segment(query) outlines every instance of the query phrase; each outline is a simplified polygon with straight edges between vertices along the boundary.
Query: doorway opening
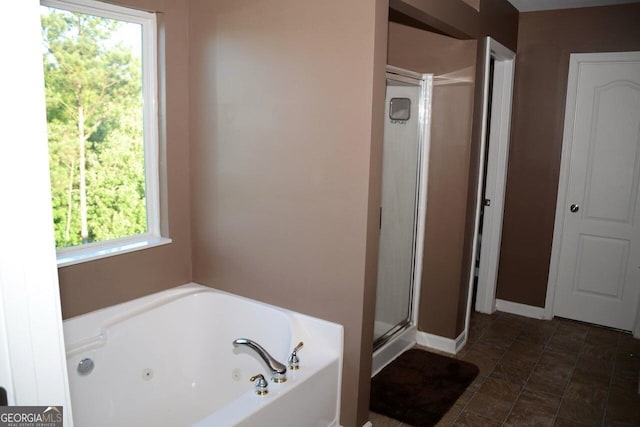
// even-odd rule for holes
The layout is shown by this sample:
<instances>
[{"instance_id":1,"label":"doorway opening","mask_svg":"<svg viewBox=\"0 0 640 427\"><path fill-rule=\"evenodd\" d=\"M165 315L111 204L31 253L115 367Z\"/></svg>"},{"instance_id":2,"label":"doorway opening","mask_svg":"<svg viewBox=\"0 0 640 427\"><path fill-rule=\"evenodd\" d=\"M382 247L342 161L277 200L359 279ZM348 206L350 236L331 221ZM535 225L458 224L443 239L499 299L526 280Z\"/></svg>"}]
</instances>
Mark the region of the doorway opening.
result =
<instances>
[{"instance_id":1,"label":"doorway opening","mask_svg":"<svg viewBox=\"0 0 640 427\"><path fill-rule=\"evenodd\" d=\"M470 272L466 327L468 329L471 306L481 313L493 313L496 309L496 288L502 226L508 157L515 58L515 53L489 37L485 38L485 71L482 117L483 123L481 135L479 178L476 201L476 213L473 244L472 264Z\"/></svg>"}]
</instances>

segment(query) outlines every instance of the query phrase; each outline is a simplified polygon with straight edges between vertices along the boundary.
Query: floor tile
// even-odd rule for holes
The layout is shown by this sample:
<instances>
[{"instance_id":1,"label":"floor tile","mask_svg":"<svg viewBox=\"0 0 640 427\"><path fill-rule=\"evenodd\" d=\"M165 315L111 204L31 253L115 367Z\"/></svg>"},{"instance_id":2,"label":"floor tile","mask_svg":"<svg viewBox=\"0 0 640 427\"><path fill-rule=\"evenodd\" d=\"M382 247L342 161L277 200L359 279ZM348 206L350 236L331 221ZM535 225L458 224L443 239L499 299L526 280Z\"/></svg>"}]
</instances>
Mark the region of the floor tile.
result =
<instances>
[{"instance_id":1,"label":"floor tile","mask_svg":"<svg viewBox=\"0 0 640 427\"><path fill-rule=\"evenodd\" d=\"M621 333L619 337L619 341L618 348L619 351L625 353L633 353L640 354L640 340L635 338L629 333Z\"/></svg>"},{"instance_id":2,"label":"floor tile","mask_svg":"<svg viewBox=\"0 0 640 427\"><path fill-rule=\"evenodd\" d=\"M533 328L521 331L519 335L516 337L516 341L530 342L534 344L541 345L546 344L552 336L555 331L555 328Z\"/></svg>"},{"instance_id":3,"label":"floor tile","mask_svg":"<svg viewBox=\"0 0 640 427\"><path fill-rule=\"evenodd\" d=\"M500 362L511 363L518 363L527 362L532 367L536 364L540 357L542 353L542 348L535 347L529 350L524 349L520 348L522 341L517 341L505 352Z\"/></svg>"},{"instance_id":4,"label":"floor tile","mask_svg":"<svg viewBox=\"0 0 640 427\"><path fill-rule=\"evenodd\" d=\"M518 399L514 407L514 410L530 409L531 411L554 417L557 413L561 403L561 397L538 392L532 392L528 390L524 390Z\"/></svg>"},{"instance_id":5,"label":"floor tile","mask_svg":"<svg viewBox=\"0 0 640 427\"><path fill-rule=\"evenodd\" d=\"M616 354L615 363L614 374L619 376L624 375L632 376L637 374L640 369L640 353L628 352L620 353Z\"/></svg>"},{"instance_id":6,"label":"floor tile","mask_svg":"<svg viewBox=\"0 0 640 427\"><path fill-rule=\"evenodd\" d=\"M611 380L611 373L607 373L599 372L596 370L591 371L585 367L579 367L577 365L572 374L571 381L573 382L596 387L601 387L608 388L610 384Z\"/></svg>"},{"instance_id":7,"label":"floor tile","mask_svg":"<svg viewBox=\"0 0 640 427\"><path fill-rule=\"evenodd\" d=\"M504 424L504 426L517 427L523 427L528 426L543 427L547 426L550 427L554 426L555 416L541 413L529 408L519 408L513 410Z\"/></svg>"},{"instance_id":8,"label":"floor tile","mask_svg":"<svg viewBox=\"0 0 640 427\"><path fill-rule=\"evenodd\" d=\"M456 427L500 427L503 423L476 414L465 411L460 414L456 420L452 425Z\"/></svg>"},{"instance_id":9,"label":"floor tile","mask_svg":"<svg viewBox=\"0 0 640 427\"><path fill-rule=\"evenodd\" d=\"M508 348L504 346L499 345L489 342L483 342L481 338L478 342L474 344L470 351L471 352L477 352L483 356L496 361L500 359L504 355Z\"/></svg>"},{"instance_id":10,"label":"floor tile","mask_svg":"<svg viewBox=\"0 0 640 427\"><path fill-rule=\"evenodd\" d=\"M514 402L506 400L500 397L497 397L479 392L475 394L464 410L496 421L503 422L505 421Z\"/></svg>"},{"instance_id":11,"label":"floor tile","mask_svg":"<svg viewBox=\"0 0 640 427\"><path fill-rule=\"evenodd\" d=\"M492 372L496 365L500 357L493 358L488 356L482 352L472 349L461 359L470 362L476 365L479 369L480 375L484 376L488 376Z\"/></svg>"},{"instance_id":12,"label":"floor tile","mask_svg":"<svg viewBox=\"0 0 640 427\"><path fill-rule=\"evenodd\" d=\"M478 391L478 392L496 397L512 403L516 400L519 395L521 390L521 386L505 380L489 377L482 385Z\"/></svg>"},{"instance_id":13,"label":"floor tile","mask_svg":"<svg viewBox=\"0 0 640 427\"><path fill-rule=\"evenodd\" d=\"M448 427L452 425L458 416L464 409L464 405L458 403L453 405L445 415L436 425L436 427Z\"/></svg>"},{"instance_id":14,"label":"floor tile","mask_svg":"<svg viewBox=\"0 0 640 427\"><path fill-rule=\"evenodd\" d=\"M569 336L584 339L589 331L590 326L581 322L555 317L553 321L559 325L556 330L556 334Z\"/></svg>"},{"instance_id":15,"label":"floor tile","mask_svg":"<svg viewBox=\"0 0 640 427\"><path fill-rule=\"evenodd\" d=\"M508 338L512 341L516 339L516 338L524 327L524 323L515 322L509 319L505 320L501 319L492 324L487 331L487 335L492 336L499 336L503 337Z\"/></svg>"},{"instance_id":16,"label":"floor tile","mask_svg":"<svg viewBox=\"0 0 640 427\"><path fill-rule=\"evenodd\" d=\"M631 391L620 391L619 389L612 387L609 393L608 398L607 407L622 407L626 406L629 407L634 407L640 410L640 396L637 392L637 388ZM637 382L634 386L637 387Z\"/></svg>"},{"instance_id":17,"label":"floor tile","mask_svg":"<svg viewBox=\"0 0 640 427\"><path fill-rule=\"evenodd\" d=\"M576 420L572 420L560 418L556 418L556 419L553 425L555 427L587 427L590 425L577 422Z\"/></svg>"},{"instance_id":18,"label":"floor tile","mask_svg":"<svg viewBox=\"0 0 640 427\"><path fill-rule=\"evenodd\" d=\"M602 407L588 405L582 402L578 402L563 400L558 413L558 418L562 418L566 420L571 420L575 422L590 426L600 426L602 425L605 409Z\"/></svg>"},{"instance_id":19,"label":"floor tile","mask_svg":"<svg viewBox=\"0 0 640 427\"><path fill-rule=\"evenodd\" d=\"M539 344L533 343L520 340L515 340L508 351L519 354L526 359L532 358L537 359L543 351L544 344Z\"/></svg>"},{"instance_id":20,"label":"floor tile","mask_svg":"<svg viewBox=\"0 0 640 427\"><path fill-rule=\"evenodd\" d=\"M567 385L568 381L564 380L560 380L544 375L533 373L530 378L528 382L525 386L525 388L531 391L548 393L553 395L562 396Z\"/></svg>"},{"instance_id":21,"label":"floor tile","mask_svg":"<svg viewBox=\"0 0 640 427\"><path fill-rule=\"evenodd\" d=\"M578 359L580 354L579 350L569 350L565 348L555 347L550 347L546 346L544 350L543 355L547 354L548 355L554 355L557 359L562 359L571 364L575 364Z\"/></svg>"},{"instance_id":22,"label":"floor tile","mask_svg":"<svg viewBox=\"0 0 640 427\"><path fill-rule=\"evenodd\" d=\"M492 377L504 380L523 386L527 381L535 366L535 362L528 362L526 361L519 363L515 360L510 362L499 362L490 375Z\"/></svg>"},{"instance_id":23,"label":"floor tile","mask_svg":"<svg viewBox=\"0 0 640 427\"><path fill-rule=\"evenodd\" d=\"M465 405L470 401L480 388L486 379L486 377L479 375L467 388L459 398L456 402L457 403Z\"/></svg>"},{"instance_id":24,"label":"floor tile","mask_svg":"<svg viewBox=\"0 0 640 427\"><path fill-rule=\"evenodd\" d=\"M510 337L497 334L493 334L489 333L482 336L476 343L480 343L489 345L497 347L506 351L510 346L515 339Z\"/></svg>"},{"instance_id":25,"label":"floor tile","mask_svg":"<svg viewBox=\"0 0 640 427\"><path fill-rule=\"evenodd\" d=\"M583 344L583 339L578 339L572 336L558 335L556 332L546 344L545 347L546 350L551 350L557 353L566 354L577 355L579 352Z\"/></svg>"},{"instance_id":26,"label":"floor tile","mask_svg":"<svg viewBox=\"0 0 640 427\"><path fill-rule=\"evenodd\" d=\"M608 394L608 387L597 386L591 385L587 385L571 381L566 388L563 399L592 406L604 407L606 405Z\"/></svg>"},{"instance_id":27,"label":"floor tile","mask_svg":"<svg viewBox=\"0 0 640 427\"><path fill-rule=\"evenodd\" d=\"M606 410L605 421L605 426L619 426L621 425L636 426L640 425L640 397L637 395L627 395L622 396L610 395Z\"/></svg>"},{"instance_id":28,"label":"floor tile","mask_svg":"<svg viewBox=\"0 0 640 427\"><path fill-rule=\"evenodd\" d=\"M476 392L477 391L471 391L467 388L458 399L458 400L455 402L460 404L465 405L475 396Z\"/></svg>"},{"instance_id":29,"label":"floor tile","mask_svg":"<svg viewBox=\"0 0 640 427\"><path fill-rule=\"evenodd\" d=\"M604 344L590 343L585 342L580 350L579 356L584 359L591 360L602 363L611 364L614 360L616 355L615 351L615 347Z\"/></svg>"},{"instance_id":30,"label":"floor tile","mask_svg":"<svg viewBox=\"0 0 640 427\"><path fill-rule=\"evenodd\" d=\"M374 427L399 427L401 423L396 420L374 412L369 412L369 419Z\"/></svg>"},{"instance_id":31,"label":"floor tile","mask_svg":"<svg viewBox=\"0 0 640 427\"><path fill-rule=\"evenodd\" d=\"M585 344L593 344L609 348L616 348L618 344L620 332L616 331L606 328L594 326L590 326L589 330L585 339Z\"/></svg>"},{"instance_id":32,"label":"floor tile","mask_svg":"<svg viewBox=\"0 0 640 427\"><path fill-rule=\"evenodd\" d=\"M638 388L638 374L634 375L619 375L614 374L610 388L609 392L610 394L610 398L618 397L619 396L624 397L633 396L637 396Z\"/></svg>"},{"instance_id":33,"label":"floor tile","mask_svg":"<svg viewBox=\"0 0 640 427\"><path fill-rule=\"evenodd\" d=\"M572 366L577 362L578 358L578 353L567 353L559 352L553 349L545 348L540 357L538 361L538 366L544 366L548 365L552 367L568 367Z\"/></svg>"}]
</instances>

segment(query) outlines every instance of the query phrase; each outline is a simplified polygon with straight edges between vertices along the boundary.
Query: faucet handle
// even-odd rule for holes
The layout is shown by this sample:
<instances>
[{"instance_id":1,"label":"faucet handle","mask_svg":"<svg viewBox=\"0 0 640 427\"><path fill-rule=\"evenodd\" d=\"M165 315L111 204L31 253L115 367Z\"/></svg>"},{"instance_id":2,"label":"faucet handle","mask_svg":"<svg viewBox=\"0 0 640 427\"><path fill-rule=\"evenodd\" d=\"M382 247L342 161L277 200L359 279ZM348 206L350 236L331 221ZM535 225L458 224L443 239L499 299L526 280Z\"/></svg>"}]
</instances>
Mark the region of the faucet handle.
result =
<instances>
[{"instance_id":1,"label":"faucet handle","mask_svg":"<svg viewBox=\"0 0 640 427\"><path fill-rule=\"evenodd\" d=\"M298 344L293 350L291 354L288 359L288 366L290 370L298 370L300 361L297 355L297 352L303 347L304 343L302 341L298 343Z\"/></svg>"},{"instance_id":2,"label":"faucet handle","mask_svg":"<svg viewBox=\"0 0 640 427\"><path fill-rule=\"evenodd\" d=\"M262 396L267 394L268 392L268 383L262 374L257 374L253 376L249 379L249 381L254 383L256 395L257 394Z\"/></svg>"}]
</instances>

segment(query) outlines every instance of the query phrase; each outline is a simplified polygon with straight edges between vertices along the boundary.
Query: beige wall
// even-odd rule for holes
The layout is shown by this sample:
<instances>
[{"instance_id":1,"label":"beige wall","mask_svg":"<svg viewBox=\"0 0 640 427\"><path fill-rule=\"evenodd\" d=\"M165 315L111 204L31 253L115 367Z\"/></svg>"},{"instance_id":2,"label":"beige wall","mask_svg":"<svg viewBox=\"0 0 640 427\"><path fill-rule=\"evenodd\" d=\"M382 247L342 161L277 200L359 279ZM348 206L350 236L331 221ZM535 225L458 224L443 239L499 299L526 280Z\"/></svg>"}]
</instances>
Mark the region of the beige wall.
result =
<instances>
[{"instance_id":1,"label":"beige wall","mask_svg":"<svg viewBox=\"0 0 640 427\"><path fill-rule=\"evenodd\" d=\"M185 2L164 0L122 0L119 4L162 13L163 28L160 42L164 44L166 63L166 145L161 163L166 170L166 186L169 228L169 235L173 240L172 244L71 266L59 269L59 276L63 315L67 318L182 284L191 281L191 247L190 243L189 188L188 80L187 69L187 8Z\"/></svg>"},{"instance_id":2,"label":"beige wall","mask_svg":"<svg viewBox=\"0 0 640 427\"><path fill-rule=\"evenodd\" d=\"M433 31L461 39L480 39L488 35L515 51L517 43L518 29L518 11L506 0L390 0L390 5L394 13L394 17L403 17L430 27ZM412 24L400 20L397 22Z\"/></svg>"},{"instance_id":3,"label":"beige wall","mask_svg":"<svg viewBox=\"0 0 640 427\"><path fill-rule=\"evenodd\" d=\"M570 53L622 51L640 50L640 3L627 5L526 13L521 14L515 80L512 126L502 239L497 288L497 298L542 308L545 303L555 214L563 132L567 81Z\"/></svg>"},{"instance_id":4,"label":"beige wall","mask_svg":"<svg viewBox=\"0 0 640 427\"><path fill-rule=\"evenodd\" d=\"M305 2L297 0L252 1L248 0L194 0L189 3L190 104L193 271L194 281L343 324L345 328L345 347L341 423L346 426L361 426L368 418L368 408L377 253L377 234L385 63L387 2L366 0Z\"/></svg>"},{"instance_id":5,"label":"beige wall","mask_svg":"<svg viewBox=\"0 0 640 427\"><path fill-rule=\"evenodd\" d=\"M433 73L437 76L454 75L471 80L465 83L443 84L439 83L434 84L433 99L425 246L419 310L419 330L454 339L461 331L458 325L458 318L465 313L467 288L461 285L461 279L467 203L467 194L474 92L473 77L475 73L476 48L477 42L473 40L459 40L395 23L389 23L388 64L422 73ZM460 307L460 299L465 303Z\"/></svg>"}]
</instances>

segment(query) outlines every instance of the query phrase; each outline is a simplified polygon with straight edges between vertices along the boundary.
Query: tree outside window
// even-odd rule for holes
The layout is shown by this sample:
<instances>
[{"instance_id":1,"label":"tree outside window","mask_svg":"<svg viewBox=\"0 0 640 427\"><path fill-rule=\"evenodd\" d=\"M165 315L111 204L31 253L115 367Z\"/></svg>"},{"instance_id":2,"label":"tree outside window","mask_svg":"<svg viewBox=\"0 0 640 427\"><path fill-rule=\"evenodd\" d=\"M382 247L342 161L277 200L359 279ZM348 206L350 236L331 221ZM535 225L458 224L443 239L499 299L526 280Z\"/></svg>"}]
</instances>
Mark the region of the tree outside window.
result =
<instances>
[{"instance_id":1,"label":"tree outside window","mask_svg":"<svg viewBox=\"0 0 640 427\"><path fill-rule=\"evenodd\" d=\"M142 76L142 33L140 24L43 6L42 10L43 58L44 63L54 225L56 246L62 248L141 234L148 232L146 198Z\"/></svg>"}]
</instances>

